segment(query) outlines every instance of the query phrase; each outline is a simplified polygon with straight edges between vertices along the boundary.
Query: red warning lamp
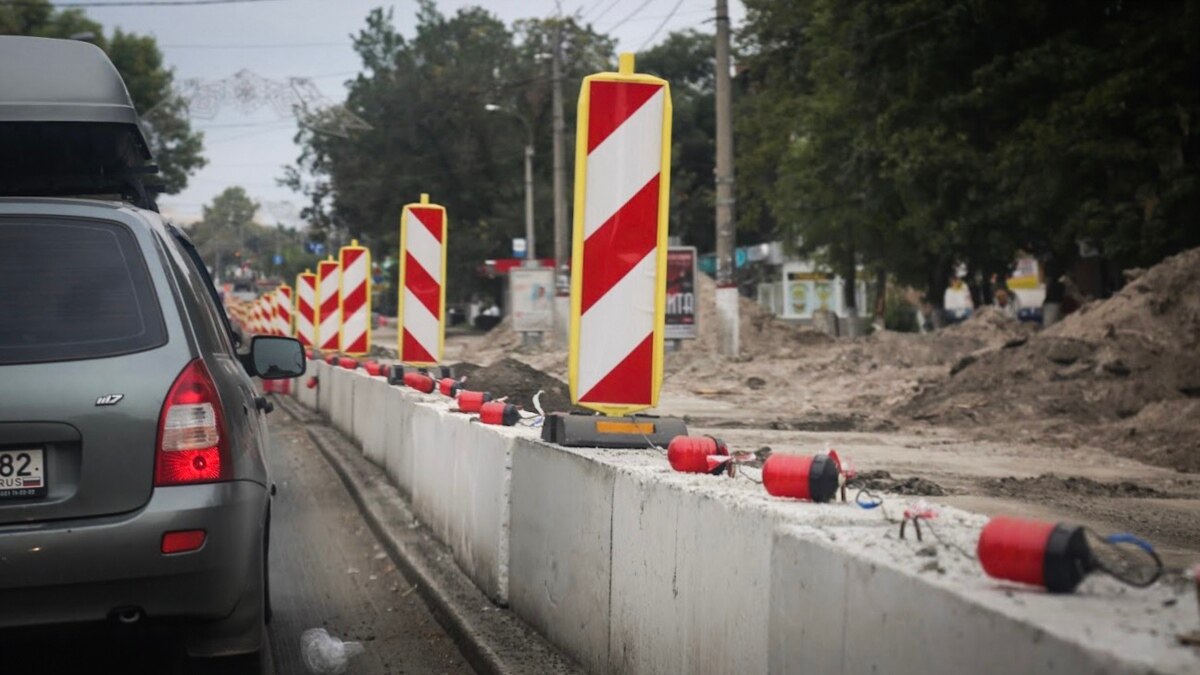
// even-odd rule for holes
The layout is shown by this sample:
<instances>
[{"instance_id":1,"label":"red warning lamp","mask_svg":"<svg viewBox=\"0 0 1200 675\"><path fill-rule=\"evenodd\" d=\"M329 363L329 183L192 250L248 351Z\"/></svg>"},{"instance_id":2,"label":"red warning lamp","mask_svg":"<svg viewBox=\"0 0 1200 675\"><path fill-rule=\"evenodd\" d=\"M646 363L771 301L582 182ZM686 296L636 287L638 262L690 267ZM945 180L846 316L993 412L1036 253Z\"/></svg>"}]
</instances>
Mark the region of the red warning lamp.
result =
<instances>
[{"instance_id":1,"label":"red warning lamp","mask_svg":"<svg viewBox=\"0 0 1200 675\"><path fill-rule=\"evenodd\" d=\"M668 460L673 470L688 473L704 473L717 474L722 473L730 459L728 447L721 440L711 437L677 436L669 442L667 453Z\"/></svg>"},{"instance_id":2,"label":"red warning lamp","mask_svg":"<svg viewBox=\"0 0 1200 675\"><path fill-rule=\"evenodd\" d=\"M764 464L762 472L762 482L768 493L774 496L806 500L818 503L829 502L838 491L841 469L835 456L823 454L808 456L777 454L772 454Z\"/></svg>"},{"instance_id":3,"label":"red warning lamp","mask_svg":"<svg viewBox=\"0 0 1200 675\"><path fill-rule=\"evenodd\" d=\"M501 401L484 403L481 407L479 413L479 421L485 424L493 425L514 426L521 418L519 409L514 405L505 403Z\"/></svg>"},{"instance_id":4,"label":"red warning lamp","mask_svg":"<svg viewBox=\"0 0 1200 675\"><path fill-rule=\"evenodd\" d=\"M465 391L459 391L457 398L458 405L461 412L470 412L474 413L479 412L482 406L493 399L489 392Z\"/></svg>"},{"instance_id":5,"label":"red warning lamp","mask_svg":"<svg viewBox=\"0 0 1200 675\"><path fill-rule=\"evenodd\" d=\"M1071 593L1086 575L1097 568L1082 527L1001 516L996 516L984 527L978 543L977 554L985 572L993 578L1040 586L1053 593Z\"/></svg>"},{"instance_id":6,"label":"red warning lamp","mask_svg":"<svg viewBox=\"0 0 1200 675\"><path fill-rule=\"evenodd\" d=\"M418 372L406 372L403 376L403 380L406 386L417 390L427 394L433 392L435 385L433 378L426 374Z\"/></svg>"},{"instance_id":7,"label":"red warning lamp","mask_svg":"<svg viewBox=\"0 0 1200 675\"><path fill-rule=\"evenodd\" d=\"M439 380L438 383L438 389L441 394L446 397L455 398L462 387L462 383L460 381L453 378L446 377Z\"/></svg>"}]
</instances>

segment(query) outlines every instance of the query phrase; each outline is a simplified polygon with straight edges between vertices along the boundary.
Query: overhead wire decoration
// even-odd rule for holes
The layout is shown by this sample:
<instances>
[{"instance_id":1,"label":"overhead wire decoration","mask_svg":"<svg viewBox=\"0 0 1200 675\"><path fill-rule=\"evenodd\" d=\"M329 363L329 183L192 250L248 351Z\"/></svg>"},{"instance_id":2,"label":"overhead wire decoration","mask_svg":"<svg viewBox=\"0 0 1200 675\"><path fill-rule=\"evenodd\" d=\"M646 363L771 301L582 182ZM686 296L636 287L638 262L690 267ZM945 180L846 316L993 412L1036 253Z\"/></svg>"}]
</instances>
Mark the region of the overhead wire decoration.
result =
<instances>
[{"instance_id":1,"label":"overhead wire decoration","mask_svg":"<svg viewBox=\"0 0 1200 675\"><path fill-rule=\"evenodd\" d=\"M271 109L279 120L295 119L300 125L315 132L344 138L354 131L370 130L371 126L363 119L325 96L311 77L290 77L280 80L265 77L247 69L243 69L229 77L212 80L188 78L178 83L173 96L168 97L142 115L143 121L152 127L158 112L181 104L189 117L200 120L213 120L223 108L232 107L243 114L250 115L265 107Z\"/></svg>"}]
</instances>

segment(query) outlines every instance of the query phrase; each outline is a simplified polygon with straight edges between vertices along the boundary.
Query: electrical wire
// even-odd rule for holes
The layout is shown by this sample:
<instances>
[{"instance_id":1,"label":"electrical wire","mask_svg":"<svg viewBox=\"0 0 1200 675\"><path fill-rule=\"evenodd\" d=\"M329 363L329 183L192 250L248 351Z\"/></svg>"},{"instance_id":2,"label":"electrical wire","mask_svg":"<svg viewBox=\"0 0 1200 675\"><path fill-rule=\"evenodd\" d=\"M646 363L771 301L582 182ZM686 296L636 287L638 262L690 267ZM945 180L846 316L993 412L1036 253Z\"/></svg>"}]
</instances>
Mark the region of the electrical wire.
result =
<instances>
[{"instance_id":1,"label":"electrical wire","mask_svg":"<svg viewBox=\"0 0 1200 675\"><path fill-rule=\"evenodd\" d=\"M1123 583L1136 588L1144 588L1153 585L1164 573L1163 562L1149 542L1129 533L1120 533L1103 537L1089 529L1084 530L1098 543L1106 547L1103 551L1096 546L1092 546L1092 561L1096 568ZM1145 565L1148 558L1150 566Z\"/></svg>"},{"instance_id":2,"label":"electrical wire","mask_svg":"<svg viewBox=\"0 0 1200 675\"><path fill-rule=\"evenodd\" d=\"M91 0L87 1L50 2L55 8L94 8L117 7L161 7L242 4L270 2L278 2L282 0L118 0L111 2L99 2ZM0 6L16 6L35 7L44 6L44 3L34 0L0 0Z\"/></svg>"},{"instance_id":3,"label":"electrical wire","mask_svg":"<svg viewBox=\"0 0 1200 675\"><path fill-rule=\"evenodd\" d=\"M593 22L597 22L610 12L615 6L621 2L621 0L613 0L601 13L591 20Z\"/></svg>"},{"instance_id":4,"label":"electrical wire","mask_svg":"<svg viewBox=\"0 0 1200 675\"><path fill-rule=\"evenodd\" d=\"M649 5L652 0L646 0L640 4L640 5L624 18L619 21L608 28L605 32L610 33L632 19Z\"/></svg>"},{"instance_id":5,"label":"electrical wire","mask_svg":"<svg viewBox=\"0 0 1200 675\"><path fill-rule=\"evenodd\" d=\"M647 47L675 15L683 3L683 0L678 0L669 13L637 50L639 52L644 51Z\"/></svg>"},{"instance_id":6,"label":"electrical wire","mask_svg":"<svg viewBox=\"0 0 1200 675\"><path fill-rule=\"evenodd\" d=\"M163 44L158 46L165 49L277 49L300 48L331 47L352 47L349 42L312 42L308 43L236 43L225 44L211 43Z\"/></svg>"}]
</instances>

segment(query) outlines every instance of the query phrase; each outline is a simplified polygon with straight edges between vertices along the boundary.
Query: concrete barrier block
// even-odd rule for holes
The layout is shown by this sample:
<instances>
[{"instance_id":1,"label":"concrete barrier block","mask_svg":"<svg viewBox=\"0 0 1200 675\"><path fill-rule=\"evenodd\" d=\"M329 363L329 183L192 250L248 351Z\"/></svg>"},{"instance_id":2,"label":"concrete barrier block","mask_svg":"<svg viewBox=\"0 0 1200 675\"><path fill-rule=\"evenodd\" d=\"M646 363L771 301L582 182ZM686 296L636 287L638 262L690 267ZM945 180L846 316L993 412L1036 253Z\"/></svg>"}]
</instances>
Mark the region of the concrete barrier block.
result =
<instances>
[{"instance_id":1,"label":"concrete barrier block","mask_svg":"<svg viewBox=\"0 0 1200 675\"><path fill-rule=\"evenodd\" d=\"M1092 576L1074 595L1056 596L1032 589L1000 584L984 577L976 562L942 549L935 558L915 556L914 551L928 546L880 536L877 531L844 528L833 531L802 527L781 527L775 534L770 578L769 673L852 673L875 672L916 673L1103 673L1196 672L1196 655L1174 644L1173 633L1187 621L1181 608L1168 602L1173 591L1161 586L1133 593L1106 578ZM940 536L967 544L977 531L954 533L942 526Z\"/></svg>"},{"instance_id":2,"label":"concrete barrier block","mask_svg":"<svg viewBox=\"0 0 1200 675\"><path fill-rule=\"evenodd\" d=\"M329 418L333 400L332 396L334 385L331 373L332 368L327 364L322 361L318 361L313 364L314 368L314 373L318 375L319 381L316 397L316 404L315 408L320 415L327 419Z\"/></svg>"},{"instance_id":3,"label":"concrete barrier block","mask_svg":"<svg viewBox=\"0 0 1200 675\"><path fill-rule=\"evenodd\" d=\"M385 401L383 389L389 386L384 378L370 376L363 372L354 379L354 408L352 412L352 436L361 446L365 455L378 466L382 467L384 463L384 407Z\"/></svg>"},{"instance_id":4,"label":"concrete barrier block","mask_svg":"<svg viewBox=\"0 0 1200 675\"><path fill-rule=\"evenodd\" d=\"M307 363L307 367L305 375L295 380L293 388L293 395L299 403L311 409L316 409L317 405L317 388L310 389L306 386L311 378L315 376L319 378L317 365L318 361L310 360Z\"/></svg>"},{"instance_id":5,"label":"concrete barrier block","mask_svg":"<svg viewBox=\"0 0 1200 675\"><path fill-rule=\"evenodd\" d=\"M354 408L354 390L353 383L358 376L352 371L340 367L332 366L328 369L330 384L330 401L329 416L331 424L337 429L349 436L352 434L352 415Z\"/></svg>"},{"instance_id":6,"label":"concrete barrier block","mask_svg":"<svg viewBox=\"0 0 1200 675\"><path fill-rule=\"evenodd\" d=\"M707 495L687 492L622 474L616 480L613 503L612 546L611 670L615 672L658 673L757 673L766 671L766 626L770 559L770 521L737 511Z\"/></svg>"},{"instance_id":7,"label":"concrete barrier block","mask_svg":"<svg viewBox=\"0 0 1200 675\"><path fill-rule=\"evenodd\" d=\"M611 569L611 524L615 471L576 452L523 439L514 444L512 469L509 586L510 606L522 618L592 672L608 672L609 608Z\"/></svg>"},{"instance_id":8,"label":"concrete barrier block","mask_svg":"<svg viewBox=\"0 0 1200 675\"><path fill-rule=\"evenodd\" d=\"M465 416L449 413L441 401L417 406L411 419L413 470L411 499L414 512L451 550L460 566L490 598L501 604L508 603L508 563L509 479L514 436L502 430L489 429L471 421Z\"/></svg>"},{"instance_id":9,"label":"concrete barrier block","mask_svg":"<svg viewBox=\"0 0 1200 675\"><path fill-rule=\"evenodd\" d=\"M412 428L412 419L418 407L411 403L400 389L385 383L385 389L382 393L384 416L384 428L383 432L384 454L382 466L390 481L395 485L411 500L413 485L413 464L414 446Z\"/></svg>"}]
</instances>

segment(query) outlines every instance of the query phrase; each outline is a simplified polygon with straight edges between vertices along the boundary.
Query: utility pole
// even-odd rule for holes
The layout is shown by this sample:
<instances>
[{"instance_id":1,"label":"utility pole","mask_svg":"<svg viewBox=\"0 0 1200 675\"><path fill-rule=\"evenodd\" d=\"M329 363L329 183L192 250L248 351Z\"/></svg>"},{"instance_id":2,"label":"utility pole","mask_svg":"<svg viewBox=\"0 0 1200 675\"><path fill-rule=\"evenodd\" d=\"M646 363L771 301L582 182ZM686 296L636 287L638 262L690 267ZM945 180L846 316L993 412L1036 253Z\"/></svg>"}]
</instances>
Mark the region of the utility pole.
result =
<instances>
[{"instance_id":1,"label":"utility pole","mask_svg":"<svg viewBox=\"0 0 1200 675\"><path fill-rule=\"evenodd\" d=\"M564 274L569 259L567 225L565 141L565 124L563 108L563 49L563 20L560 3L558 1L552 53L553 173L553 193L554 203L553 222L555 281L555 333L565 341L566 335L566 318L569 314L569 284L559 284L560 275Z\"/></svg>"},{"instance_id":2,"label":"utility pole","mask_svg":"<svg viewBox=\"0 0 1200 675\"><path fill-rule=\"evenodd\" d=\"M554 218L554 254L556 267L560 268L567 262L566 201L566 165L564 157L564 145L565 122L563 110L562 74L562 20L560 15L556 22L554 49L552 53L553 111L553 160Z\"/></svg>"},{"instance_id":3,"label":"utility pole","mask_svg":"<svg viewBox=\"0 0 1200 675\"><path fill-rule=\"evenodd\" d=\"M716 118L716 154L715 171L716 193L715 218L716 222L717 308L718 350L721 355L736 357L739 353L739 331L738 292L734 276L736 243L734 217L734 179L730 59L730 23L727 0L716 0L715 90Z\"/></svg>"}]
</instances>

